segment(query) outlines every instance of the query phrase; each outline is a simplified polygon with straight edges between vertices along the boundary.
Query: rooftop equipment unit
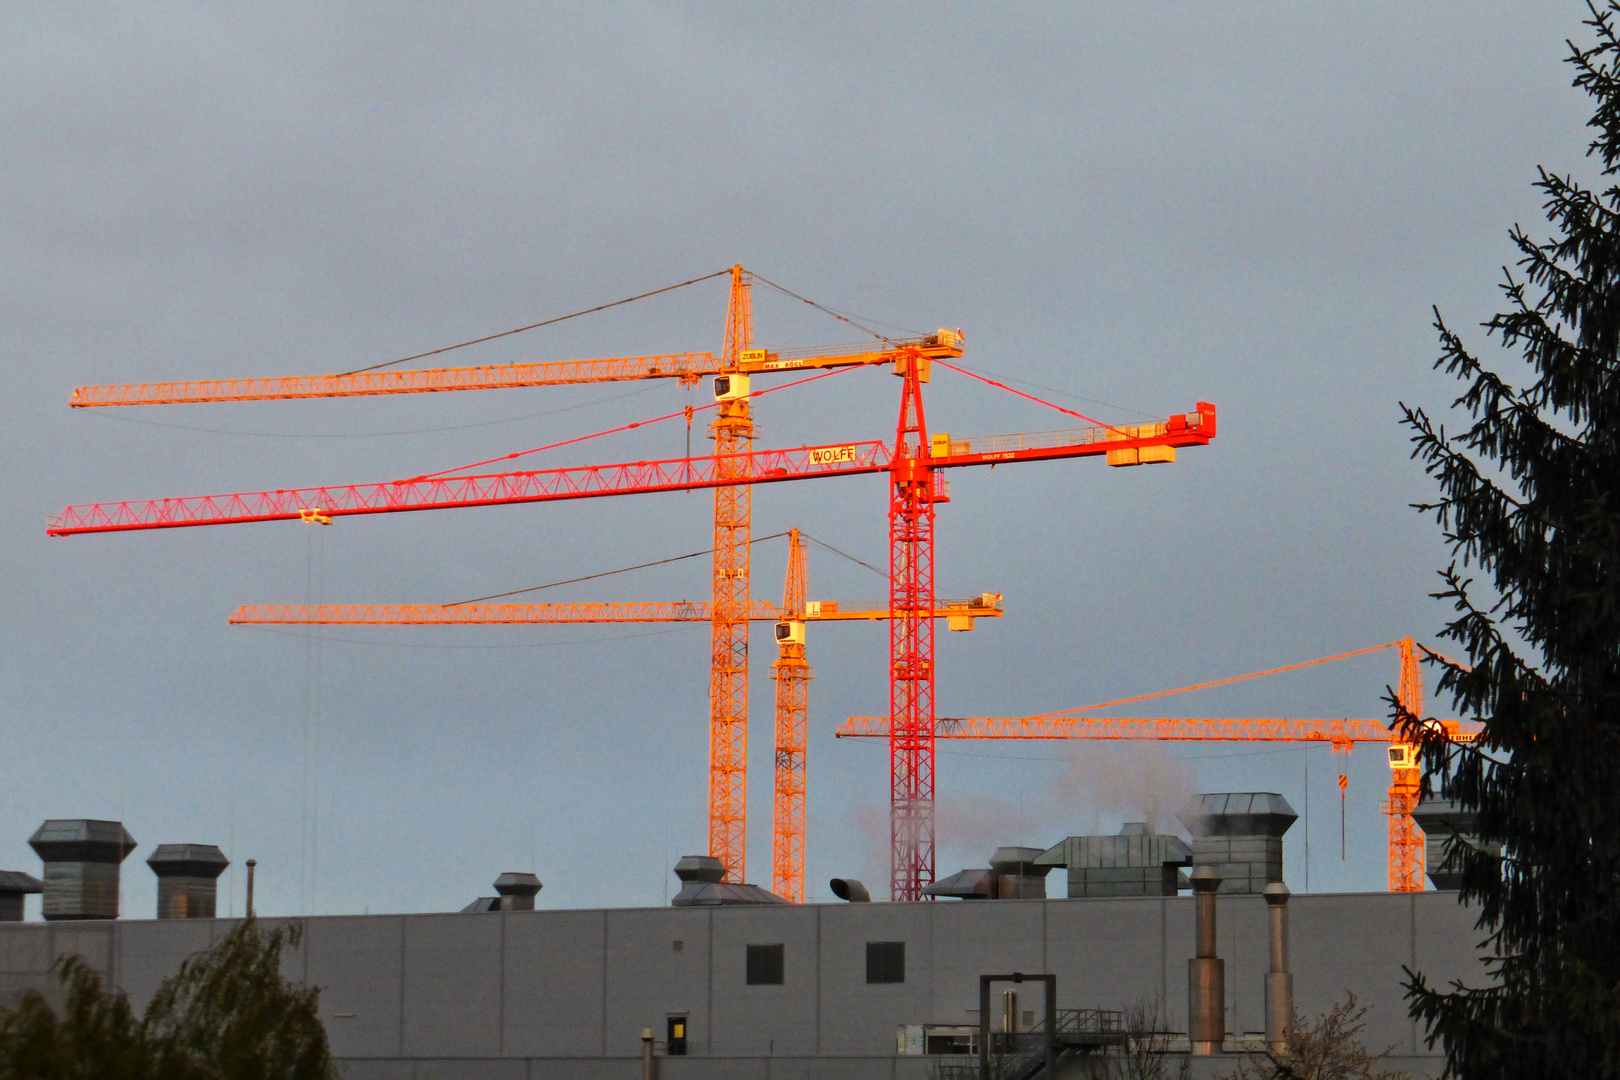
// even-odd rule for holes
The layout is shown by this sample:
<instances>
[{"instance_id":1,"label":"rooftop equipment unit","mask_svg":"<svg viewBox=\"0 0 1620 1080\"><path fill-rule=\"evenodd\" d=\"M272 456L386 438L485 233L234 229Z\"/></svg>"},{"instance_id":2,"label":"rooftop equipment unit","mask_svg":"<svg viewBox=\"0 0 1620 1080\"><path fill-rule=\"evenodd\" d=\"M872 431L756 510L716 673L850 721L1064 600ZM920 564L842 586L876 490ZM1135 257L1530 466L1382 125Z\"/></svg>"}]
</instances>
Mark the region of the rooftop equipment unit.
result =
<instances>
[{"instance_id":1,"label":"rooftop equipment unit","mask_svg":"<svg viewBox=\"0 0 1620 1080\"><path fill-rule=\"evenodd\" d=\"M24 905L26 895L41 893L43 887L40 881L27 873L16 871L0 871L0 922L20 922L24 920Z\"/></svg>"},{"instance_id":2,"label":"rooftop equipment unit","mask_svg":"<svg viewBox=\"0 0 1620 1080\"><path fill-rule=\"evenodd\" d=\"M1052 867L1037 861L1043 853L1041 848L1008 846L996 849L991 858L991 867L962 870L938 881L922 890L926 896L962 899L1046 899L1045 877Z\"/></svg>"},{"instance_id":3,"label":"rooftop equipment unit","mask_svg":"<svg viewBox=\"0 0 1620 1080\"><path fill-rule=\"evenodd\" d=\"M1195 796L1177 816L1194 836L1193 865L1214 867L1221 877L1220 892L1261 894L1269 883L1283 881L1283 836L1298 817L1282 794L1267 792L1209 793Z\"/></svg>"},{"instance_id":4,"label":"rooftop equipment unit","mask_svg":"<svg viewBox=\"0 0 1620 1080\"><path fill-rule=\"evenodd\" d=\"M854 879L835 879L830 880L829 884L833 893L837 898L848 902L857 903L870 902L870 895L868 890L861 881Z\"/></svg>"},{"instance_id":5,"label":"rooftop equipment unit","mask_svg":"<svg viewBox=\"0 0 1620 1080\"><path fill-rule=\"evenodd\" d=\"M726 868L720 860L711 856L685 856L676 863L675 872L683 884L681 890L671 901L672 906L731 906L785 904L790 901L752 884L723 882Z\"/></svg>"},{"instance_id":6,"label":"rooftop equipment unit","mask_svg":"<svg viewBox=\"0 0 1620 1080\"><path fill-rule=\"evenodd\" d=\"M1501 843L1483 844L1476 835L1477 812L1465 810L1456 801L1437 798L1422 799L1410 815L1424 834L1427 875L1437 890L1457 890L1461 885L1460 867L1446 856L1446 846L1453 836L1459 837L1462 843L1494 855L1500 855Z\"/></svg>"},{"instance_id":7,"label":"rooftop equipment unit","mask_svg":"<svg viewBox=\"0 0 1620 1080\"><path fill-rule=\"evenodd\" d=\"M1181 868L1192 866L1193 853L1186 843L1176 836L1152 833L1145 822L1125 823L1119 835L1077 836L1068 837L1039 856L1035 862L1046 867L1066 867L1068 879L1067 896L1071 898L1129 896L1176 896L1181 888L1191 888Z\"/></svg>"},{"instance_id":8,"label":"rooftop equipment unit","mask_svg":"<svg viewBox=\"0 0 1620 1080\"><path fill-rule=\"evenodd\" d=\"M533 873L508 872L500 875L493 884L499 898L498 909L504 911L531 911L535 909L537 895L543 887L543 883Z\"/></svg>"},{"instance_id":9,"label":"rooftop equipment unit","mask_svg":"<svg viewBox=\"0 0 1620 1080\"><path fill-rule=\"evenodd\" d=\"M217 846L197 844L163 844L146 861L158 879L157 919L215 918L217 910L217 880L230 863Z\"/></svg>"},{"instance_id":10,"label":"rooftop equipment unit","mask_svg":"<svg viewBox=\"0 0 1620 1080\"><path fill-rule=\"evenodd\" d=\"M27 842L43 861L43 916L48 921L111 919L118 918L120 864L138 844L120 822L91 819L47 819Z\"/></svg>"}]
</instances>

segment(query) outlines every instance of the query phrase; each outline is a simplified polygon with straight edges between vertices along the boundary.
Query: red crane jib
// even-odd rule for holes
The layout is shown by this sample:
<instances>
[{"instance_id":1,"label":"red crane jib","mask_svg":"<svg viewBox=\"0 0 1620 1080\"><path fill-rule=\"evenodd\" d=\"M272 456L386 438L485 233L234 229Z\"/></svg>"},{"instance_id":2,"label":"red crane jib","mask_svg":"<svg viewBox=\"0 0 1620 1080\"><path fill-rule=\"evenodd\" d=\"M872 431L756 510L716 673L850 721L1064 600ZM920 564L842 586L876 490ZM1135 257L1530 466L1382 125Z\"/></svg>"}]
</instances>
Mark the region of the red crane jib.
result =
<instances>
[{"instance_id":1,"label":"red crane jib","mask_svg":"<svg viewBox=\"0 0 1620 1080\"><path fill-rule=\"evenodd\" d=\"M893 466L893 449L878 440L758 451L724 458L703 457L449 477L423 477L379 483L135 501L72 505L49 522L48 536L239 523L508 504L765 483L887 471ZM1214 409L1201 404L1208 423L1187 423L1201 414L1172 417L1168 423L1128 429L1134 437L1122 438L1127 429L1088 428L936 443L928 463L932 469L1102 455L1132 448L1206 445L1214 435Z\"/></svg>"}]
</instances>

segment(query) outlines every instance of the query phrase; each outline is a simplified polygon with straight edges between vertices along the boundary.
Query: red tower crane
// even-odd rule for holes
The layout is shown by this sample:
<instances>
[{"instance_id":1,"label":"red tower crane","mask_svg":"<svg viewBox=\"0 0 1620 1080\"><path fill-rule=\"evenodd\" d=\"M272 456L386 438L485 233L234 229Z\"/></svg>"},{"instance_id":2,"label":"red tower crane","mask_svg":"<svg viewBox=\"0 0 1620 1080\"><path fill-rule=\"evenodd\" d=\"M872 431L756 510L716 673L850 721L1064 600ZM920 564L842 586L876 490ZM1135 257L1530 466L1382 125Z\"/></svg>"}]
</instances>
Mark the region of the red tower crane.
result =
<instances>
[{"instance_id":1,"label":"red tower crane","mask_svg":"<svg viewBox=\"0 0 1620 1080\"><path fill-rule=\"evenodd\" d=\"M921 342L898 344L890 356L903 385L894 447L871 441L768 450L740 449L733 454L533 471L415 477L390 482L71 506L48 525L49 536L89 533L397 512L563 500L645 492L739 487L829 476L890 473L890 586L891 784L891 893L894 900L917 900L934 875L934 590L933 529L936 504L950 500L941 469L1101 455L1114 467L1174 461L1177 448L1207 445L1216 435L1216 409L1206 401L1161 423L1121 427L1104 426L964 441L927 433L920 389L938 350L958 350L956 334L946 331ZM732 619L747 610L746 594L733 601ZM716 392L748 395L748 388L728 385ZM719 768L736 772L724 759Z\"/></svg>"}]
</instances>

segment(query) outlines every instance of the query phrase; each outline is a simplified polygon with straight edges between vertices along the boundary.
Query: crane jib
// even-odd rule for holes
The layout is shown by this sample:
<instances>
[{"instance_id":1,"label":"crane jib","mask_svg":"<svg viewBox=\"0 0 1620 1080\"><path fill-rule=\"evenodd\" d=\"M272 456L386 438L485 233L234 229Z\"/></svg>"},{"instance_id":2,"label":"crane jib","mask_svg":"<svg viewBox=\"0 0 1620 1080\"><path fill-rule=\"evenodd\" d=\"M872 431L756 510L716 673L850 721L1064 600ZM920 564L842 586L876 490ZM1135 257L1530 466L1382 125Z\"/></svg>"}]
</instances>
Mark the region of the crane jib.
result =
<instances>
[{"instance_id":1,"label":"crane jib","mask_svg":"<svg viewBox=\"0 0 1620 1080\"><path fill-rule=\"evenodd\" d=\"M573 499L778 482L834 475L853 475L883 471L889 467L890 449L882 442L869 441L850 444L761 451L722 457L683 458L548 470L451 477L422 477L392 482L70 506L50 522L47 532L51 536L310 518L314 514L330 517Z\"/></svg>"}]
</instances>

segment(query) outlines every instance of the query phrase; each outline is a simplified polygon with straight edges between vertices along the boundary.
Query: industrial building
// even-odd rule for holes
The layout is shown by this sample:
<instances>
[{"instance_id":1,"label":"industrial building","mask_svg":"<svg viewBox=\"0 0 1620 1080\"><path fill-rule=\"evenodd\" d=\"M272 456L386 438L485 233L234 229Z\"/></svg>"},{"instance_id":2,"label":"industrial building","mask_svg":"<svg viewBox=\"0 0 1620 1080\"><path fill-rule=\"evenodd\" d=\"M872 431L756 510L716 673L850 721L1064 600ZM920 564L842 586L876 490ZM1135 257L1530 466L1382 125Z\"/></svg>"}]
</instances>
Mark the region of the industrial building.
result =
<instances>
[{"instance_id":1,"label":"industrial building","mask_svg":"<svg viewBox=\"0 0 1620 1080\"><path fill-rule=\"evenodd\" d=\"M334 1053L350 1080L536 1080L555 1077L641 1077L644 1032L651 1029L660 1077L933 1078L977 1061L982 975L1052 975L1057 1009L1125 1012L1146 1004L1177 1051L1188 1047L1189 963L1196 951L1194 897L1179 895L1189 851L1194 882L1227 880L1232 890L1209 893L1220 912L1212 946L1224 964L1223 1053L1193 1060L1195 1077L1232 1069L1232 1052L1263 1046L1268 962L1268 884L1271 844L1252 844L1249 863L1234 863L1249 833L1281 835L1292 812L1278 795L1201 796L1210 818L1199 822L1192 847L1133 828L1111 845L1101 837L1068 837L1049 848L1000 848L988 869L956 874L970 898L918 903L788 904L764 890L716 890L711 859L683 859L684 900L665 909L533 910L540 883L530 875L500 875L497 893L455 913L298 918L303 943L289 958L289 977L317 986ZM1436 1073L1440 1063L1402 1003L1403 966L1422 971L1434 982L1484 981L1472 911L1459 905L1454 891L1301 895L1288 902L1293 995L1299 1012L1314 1017L1351 992L1368 1006L1366 1046L1394 1048L1388 1064L1419 1076ZM161 894L158 920L106 919L93 896L53 901L50 882L115 881L128 835L119 823L47 822L48 835L106 835L107 844L45 849L46 922L0 922L0 996L51 985L54 958L76 952L141 1005L182 960L229 932L237 920L213 918L212 883L224 859L204 845L163 845L148 863L177 884ZM998 986L987 1025L1025 1030L1039 1025L1046 1008L1041 981L1028 977L1022 986ZM1039 887L1053 865L1069 869L1068 896L1043 899ZM1056 1073L1078 1075L1097 1058L1072 1045ZM14 890L38 891L37 879L13 873ZM841 893L860 899L859 883L845 883ZM1466 829L1453 812L1446 827Z\"/></svg>"}]
</instances>

